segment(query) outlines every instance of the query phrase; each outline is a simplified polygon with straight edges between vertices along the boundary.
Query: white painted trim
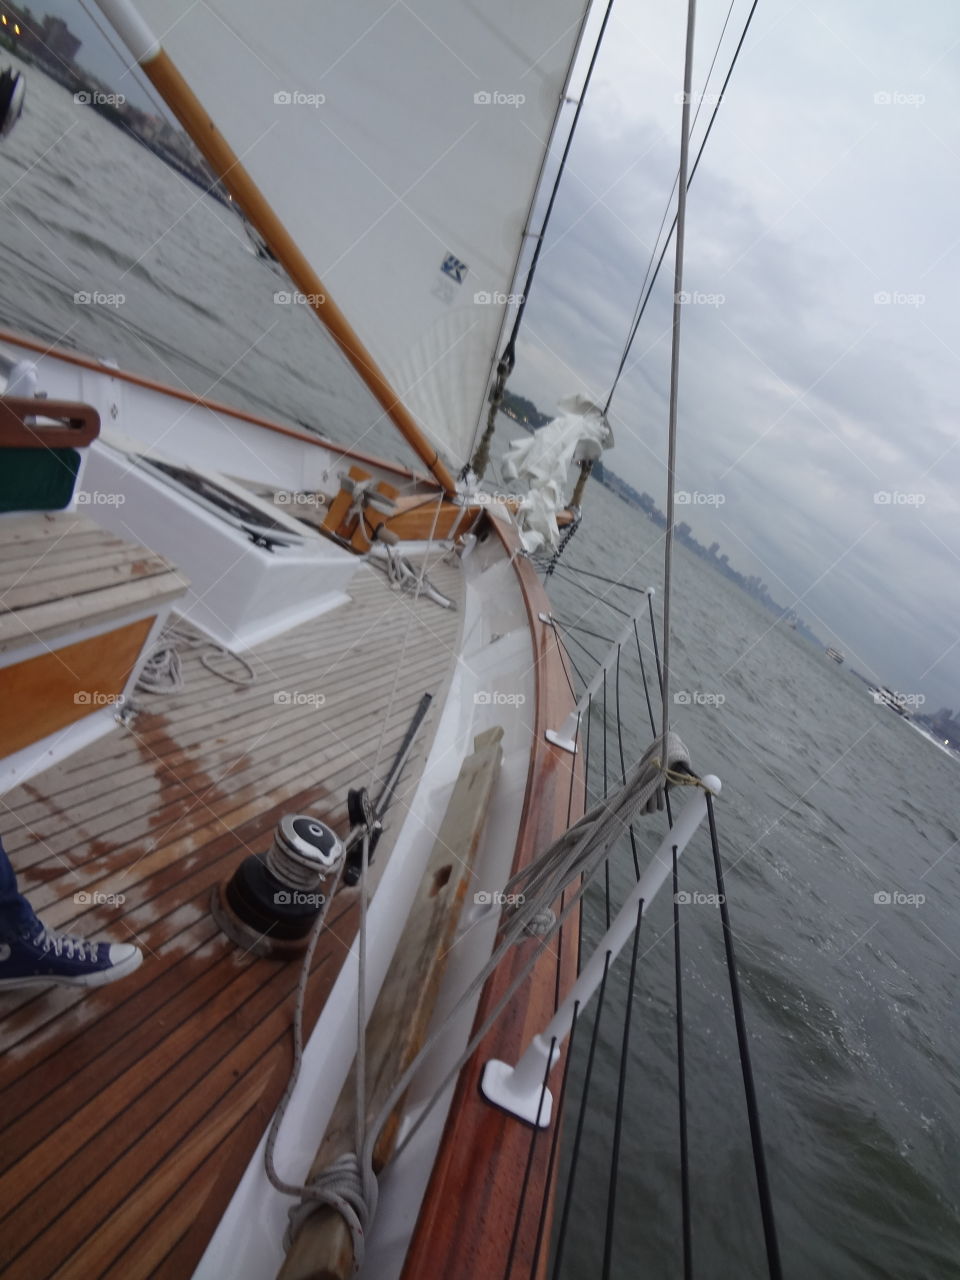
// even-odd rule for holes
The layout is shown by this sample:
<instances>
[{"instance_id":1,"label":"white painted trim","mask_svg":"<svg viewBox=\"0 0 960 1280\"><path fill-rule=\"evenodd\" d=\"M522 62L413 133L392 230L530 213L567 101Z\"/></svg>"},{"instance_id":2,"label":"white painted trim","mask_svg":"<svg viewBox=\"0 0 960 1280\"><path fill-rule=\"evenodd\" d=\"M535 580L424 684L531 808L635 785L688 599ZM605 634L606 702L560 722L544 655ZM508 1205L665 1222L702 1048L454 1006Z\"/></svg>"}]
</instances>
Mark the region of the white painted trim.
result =
<instances>
[{"instance_id":1,"label":"white painted trim","mask_svg":"<svg viewBox=\"0 0 960 1280\"><path fill-rule=\"evenodd\" d=\"M150 61L161 53L161 45L146 22L130 0L96 0L98 6L125 44L138 63L142 64Z\"/></svg>"}]
</instances>

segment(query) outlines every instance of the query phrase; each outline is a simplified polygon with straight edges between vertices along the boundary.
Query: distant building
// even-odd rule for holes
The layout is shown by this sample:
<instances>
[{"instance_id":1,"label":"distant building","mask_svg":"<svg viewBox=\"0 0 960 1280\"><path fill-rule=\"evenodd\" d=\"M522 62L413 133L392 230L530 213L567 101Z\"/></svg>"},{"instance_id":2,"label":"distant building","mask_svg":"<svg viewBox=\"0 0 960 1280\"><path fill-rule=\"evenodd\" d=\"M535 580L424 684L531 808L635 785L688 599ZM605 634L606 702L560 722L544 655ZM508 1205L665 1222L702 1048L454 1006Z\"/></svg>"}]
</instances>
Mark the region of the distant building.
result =
<instances>
[{"instance_id":1,"label":"distant building","mask_svg":"<svg viewBox=\"0 0 960 1280\"><path fill-rule=\"evenodd\" d=\"M20 28L19 38L22 47L26 53L42 62L68 69L76 58L83 42L70 31L66 22L58 17L47 15L42 20L35 17L28 8L20 9L11 5L2 5L2 11L7 20L3 25L9 29L10 24Z\"/></svg>"}]
</instances>

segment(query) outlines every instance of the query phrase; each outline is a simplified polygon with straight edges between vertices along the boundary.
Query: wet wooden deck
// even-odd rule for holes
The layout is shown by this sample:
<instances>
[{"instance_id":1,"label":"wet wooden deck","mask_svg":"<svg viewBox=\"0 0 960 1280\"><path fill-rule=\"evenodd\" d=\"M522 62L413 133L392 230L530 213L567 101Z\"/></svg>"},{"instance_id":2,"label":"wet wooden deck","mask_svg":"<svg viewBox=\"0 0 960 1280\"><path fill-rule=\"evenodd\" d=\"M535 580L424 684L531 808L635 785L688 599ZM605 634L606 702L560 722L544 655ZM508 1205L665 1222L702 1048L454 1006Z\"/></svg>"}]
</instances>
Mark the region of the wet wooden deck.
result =
<instances>
[{"instance_id":1,"label":"wet wooden deck","mask_svg":"<svg viewBox=\"0 0 960 1280\"><path fill-rule=\"evenodd\" d=\"M184 656L185 690L158 698L143 696L132 729L120 729L0 800L0 831L24 889L46 924L61 930L140 943L146 958L129 979L86 993L55 987L0 996L0 1271L9 1280L189 1277L282 1091L291 1062L290 1019L299 966L243 955L219 932L208 910L211 891L247 853L264 851L282 814L307 808L335 824L343 822L347 787L372 784L386 773L423 691L442 697L458 648L461 614L395 594L378 572L364 566L356 577L353 602L254 651L256 683L248 689L228 683L202 666L196 650ZM312 1027L355 931L355 891L343 890L333 903L309 988L307 1025ZM437 717L435 708L404 775L396 810L419 777ZM439 590L461 601L460 566L435 563L429 573ZM389 831L377 850L380 867L390 853Z\"/></svg>"}]
</instances>

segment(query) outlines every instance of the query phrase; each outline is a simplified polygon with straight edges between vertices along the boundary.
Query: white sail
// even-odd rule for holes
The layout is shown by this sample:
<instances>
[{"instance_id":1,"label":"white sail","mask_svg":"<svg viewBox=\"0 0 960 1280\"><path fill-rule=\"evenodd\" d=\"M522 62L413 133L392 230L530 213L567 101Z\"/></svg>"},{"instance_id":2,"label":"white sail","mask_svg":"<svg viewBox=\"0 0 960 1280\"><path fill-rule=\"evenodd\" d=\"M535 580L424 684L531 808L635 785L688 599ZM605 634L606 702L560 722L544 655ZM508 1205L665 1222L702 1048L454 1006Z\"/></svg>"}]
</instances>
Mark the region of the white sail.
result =
<instances>
[{"instance_id":1,"label":"white sail","mask_svg":"<svg viewBox=\"0 0 960 1280\"><path fill-rule=\"evenodd\" d=\"M269 6L249 0L152 0L137 7L172 59L438 452L455 466L466 460L483 407L528 215L585 16L587 0L357 0L277 0ZM128 7L122 0L101 0L105 12Z\"/></svg>"}]
</instances>

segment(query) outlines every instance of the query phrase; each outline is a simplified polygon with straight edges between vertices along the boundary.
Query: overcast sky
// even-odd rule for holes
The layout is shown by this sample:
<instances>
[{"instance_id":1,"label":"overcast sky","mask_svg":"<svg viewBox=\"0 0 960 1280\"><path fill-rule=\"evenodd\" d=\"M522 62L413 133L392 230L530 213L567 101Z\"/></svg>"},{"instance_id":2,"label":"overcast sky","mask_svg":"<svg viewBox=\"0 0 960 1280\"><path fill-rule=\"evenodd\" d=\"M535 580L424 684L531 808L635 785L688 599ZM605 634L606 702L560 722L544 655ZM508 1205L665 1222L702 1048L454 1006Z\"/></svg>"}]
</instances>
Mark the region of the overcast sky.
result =
<instances>
[{"instance_id":1,"label":"overcast sky","mask_svg":"<svg viewBox=\"0 0 960 1280\"><path fill-rule=\"evenodd\" d=\"M842 648L852 666L904 692L926 694L929 709L960 704L960 625L956 601L960 567L960 428L960 8L944 0L907 7L893 0L849 0L844 4L762 0L692 190L688 213L685 289L697 300L683 309L678 489L723 498L678 509L703 542L719 541L738 569L763 576L776 600L795 606L821 636ZM685 3L617 0L529 305L512 386L548 412L575 388L605 399L677 169ZM672 262L669 255L611 412L616 441L609 466L663 505ZM85 43L79 59L107 82L119 82L121 63L102 45L77 0L49 0L37 9L62 14ZM700 0L694 90L702 91L731 0ZM708 94L717 92L751 3L735 0ZM710 114L709 95L694 132L696 146ZM139 100L127 75L124 91Z\"/></svg>"},{"instance_id":2,"label":"overcast sky","mask_svg":"<svg viewBox=\"0 0 960 1280\"><path fill-rule=\"evenodd\" d=\"M721 506L689 505L681 512L702 541L718 540L737 568L762 574L775 598L796 608L824 638L840 645L852 665L905 692L925 692L929 710L960 703L959 580L960 413L960 9L945 2L906 7L891 0L849 0L844 6L762 0L692 189L688 212L685 290L708 299L685 308L683 317L678 488L725 498ZM684 8L618 0L532 295L513 385L546 411L575 386L606 396L678 162ZM670 253L611 413L617 443L608 465L663 504L672 266ZM698 13L696 90L702 90L730 0L702 0ZM710 90L717 91L749 9L749 0L736 0ZM705 104L693 140L699 142L710 111Z\"/></svg>"}]
</instances>

